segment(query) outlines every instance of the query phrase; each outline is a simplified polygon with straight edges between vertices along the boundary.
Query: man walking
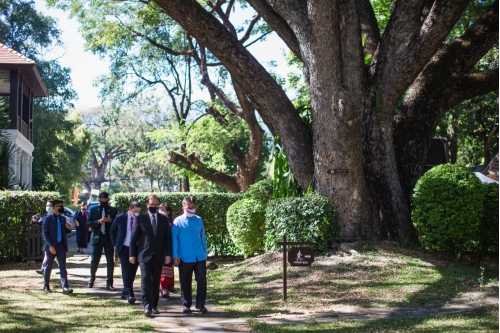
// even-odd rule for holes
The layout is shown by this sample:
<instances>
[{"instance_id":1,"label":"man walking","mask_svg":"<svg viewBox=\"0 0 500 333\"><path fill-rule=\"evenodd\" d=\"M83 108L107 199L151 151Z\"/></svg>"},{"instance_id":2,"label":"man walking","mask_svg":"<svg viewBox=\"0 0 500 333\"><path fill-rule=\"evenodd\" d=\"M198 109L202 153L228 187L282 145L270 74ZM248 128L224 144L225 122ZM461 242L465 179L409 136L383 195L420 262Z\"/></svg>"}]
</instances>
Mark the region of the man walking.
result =
<instances>
[{"instance_id":1,"label":"man walking","mask_svg":"<svg viewBox=\"0 0 500 333\"><path fill-rule=\"evenodd\" d=\"M139 201L135 200L131 200L128 211L129 212L117 215L111 226L111 238L112 242L115 247L116 253L120 259L123 284L122 299L128 299L128 304L134 304L136 300L134 296L133 285L138 267L138 263L131 264L129 261L132 231L135 218L140 214L141 205Z\"/></svg>"},{"instance_id":2,"label":"man walking","mask_svg":"<svg viewBox=\"0 0 500 333\"><path fill-rule=\"evenodd\" d=\"M157 214L160 203L158 196L152 194L148 198L147 208L148 212L139 215L134 222L132 233L129 260L131 264L135 264L138 260L141 271L141 290L145 316L149 316L160 313L157 308L159 299L159 285L163 263L167 264L170 263L172 254L172 241L168 218L161 214Z\"/></svg>"},{"instance_id":3,"label":"man walking","mask_svg":"<svg viewBox=\"0 0 500 333\"><path fill-rule=\"evenodd\" d=\"M183 199L182 203L184 214L175 219L172 228L173 252L174 264L179 266L179 275L181 294L181 298L183 305L183 313L189 313L192 302L192 279L193 271L197 283L196 308L203 314L208 312L205 305L207 287L206 272L207 247L203 221L199 216L195 215L196 207L195 200L191 195Z\"/></svg>"},{"instance_id":4,"label":"man walking","mask_svg":"<svg viewBox=\"0 0 500 333\"><path fill-rule=\"evenodd\" d=\"M68 246L66 234L71 232L71 226L66 223L65 217L61 215L64 211L63 202L59 200L53 200L53 212L45 216L42 221L42 233L44 241L44 249L47 260L47 265L44 271L44 291L48 293L51 291L49 282L53 263L56 256L58 259L60 271L60 277L63 290L63 294L67 295L72 293L73 291L69 286L67 279L66 262L66 253L68 250Z\"/></svg>"},{"instance_id":5,"label":"man walking","mask_svg":"<svg viewBox=\"0 0 500 333\"><path fill-rule=\"evenodd\" d=\"M99 205L91 209L87 223L87 226L92 228L91 243L93 247L91 258L91 273L90 280L87 287L92 288L94 284L98 267L102 254L103 248L106 257L107 269L106 289L112 291L116 290L113 286L114 256L114 251L110 235L111 224L117 214L117 209L109 205L109 196L107 192L101 192L99 195Z\"/></svg>"},{"instance_id":6,"label":"man walking","mask_svg":"<svg viewBox=\"0 0 500 333\"><path fill-rule=\"evenodd\" d=\"M33 216L32 218L32 222L36 225L41 228L42 226L42 222L44 217L51 213L52 213L53 205L53 200L47 200L46 205L46 210L42 217L38 219L34 218L38 215L39 217L39 214ZM36 273L43 275L44 275L44 271L47 265L47 258L45 255L43 260L42 265L40 269L36 270Z\"/></svg>"}]
</instances>

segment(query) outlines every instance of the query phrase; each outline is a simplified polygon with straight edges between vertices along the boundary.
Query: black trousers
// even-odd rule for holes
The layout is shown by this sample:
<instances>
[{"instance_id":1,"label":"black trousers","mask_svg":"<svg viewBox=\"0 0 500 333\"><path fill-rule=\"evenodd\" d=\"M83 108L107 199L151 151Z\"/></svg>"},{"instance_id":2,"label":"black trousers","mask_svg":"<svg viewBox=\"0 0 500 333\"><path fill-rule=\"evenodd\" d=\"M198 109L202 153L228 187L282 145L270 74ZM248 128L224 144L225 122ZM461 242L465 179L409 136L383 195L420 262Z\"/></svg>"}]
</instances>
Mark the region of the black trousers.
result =
<instances>
[{"instance_id":1,"label":"black trousers","mask_svg":"<svg viewBox=\"0 0 500 333\"><path fill-rule=\"evenodd\" d=\"M182 305L188 308L192 306L192 278L193 272L197 283L196 304L197 308L205 304L207 288L206 271L206 260L194 262L184 262L181 260L179 267L179 275L181 294Z\"/></svg>"},{"instance_id":2,"label":"black trousers","mask_svg":"<svg viewBox=\"0 0 500 333\"><path fill-rule=\"evenodd\" d=\"M138 263L132 264L129 261L129 247L124 245L123 245L119 255L121 266L123 285L124 286L122 294L128 296L134 296L133 285L138 267Z\"/></svg>"},{"instance_id":3,"label":"black trousers","mask_svg":"<svg viewBox=\"0 0 500 333\"><path fill-rule=\"evenodd\" d=\"M59 259L58 260L60 272L60 277L62 288L69 288L67 277L66 262L66 250L64 245L65 244L61 242L54 245L55 251L56 249L56 254L52 254L48 248L45 252L45 257L47 260L47 264L44 271L44 286L49 286L52 267L55 258Z\"/></svg>"},{"instance_id":4,"label":"black trousers","mask_svg":"<svg viewBox=\"0 0 500 333\"><path fill-rule=\"evenodd\" d=\"M138 263L141 270L141 288L142 300L145 311L146 310L152 311L152 308L157 308L159 299L159 286L163 264L163 262L156 262L153 257L149 262L143 263Z\"/></svg>"},{"instance_id":5,"label":"black trousers","mask_svg":"<svg viewBox=\"0 0 500 333\"><path fill-rule=\"evenodd\" d=\"M107 265L107 275L106 286L113 286L114 256L114 248L108 235L101 235L98 243L94 245L91 257L91 274L90 281L94 281L96 277L96 274L101 257L103 248L105 254Z\"/></svg>"}]
</instances>

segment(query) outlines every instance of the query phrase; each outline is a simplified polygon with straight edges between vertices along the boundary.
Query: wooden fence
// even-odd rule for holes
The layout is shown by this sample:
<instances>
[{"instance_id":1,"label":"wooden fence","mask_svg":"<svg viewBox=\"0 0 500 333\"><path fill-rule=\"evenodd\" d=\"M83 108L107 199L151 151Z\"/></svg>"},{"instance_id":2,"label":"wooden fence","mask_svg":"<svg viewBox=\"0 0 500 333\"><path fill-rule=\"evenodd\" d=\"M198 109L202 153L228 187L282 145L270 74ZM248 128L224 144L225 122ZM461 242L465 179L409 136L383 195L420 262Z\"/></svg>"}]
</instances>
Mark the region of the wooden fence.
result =
<instances>
[{"instance_id":1,"label":"wooden fence","mask_svg":"<svg viewBox=\"0 0 500 333\"><path fill-rule=\"evenodd\" d=\"M26 261L31 260L43 259L43 240L41 227L38 226L31 222L31 217L35 214L24 214L21 221L22 229L21 250L22 260Z\"/></svg>"}]
</instances>

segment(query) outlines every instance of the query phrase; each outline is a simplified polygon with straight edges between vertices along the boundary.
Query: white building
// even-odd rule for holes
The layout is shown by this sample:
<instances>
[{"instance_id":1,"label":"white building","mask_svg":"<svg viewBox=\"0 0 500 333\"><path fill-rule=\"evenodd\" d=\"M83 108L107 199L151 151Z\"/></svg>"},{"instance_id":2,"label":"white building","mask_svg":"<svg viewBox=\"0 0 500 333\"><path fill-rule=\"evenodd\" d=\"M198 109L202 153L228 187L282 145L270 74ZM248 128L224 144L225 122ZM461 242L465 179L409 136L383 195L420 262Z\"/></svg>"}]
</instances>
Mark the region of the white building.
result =
<instances>
[{"instance_id":1,"label":"white building","mask_svg":"<svg viewBox=\"0 0 500 333\"><path fill-rule=\"evenodd\" d=\"M16 146L16 156L13 167L18 178L30 188L32 181L32 164L33 158L32 153L34 149L33 142L33 103L34 97L44 97L48 96L48 92L34 61L24 56L10 48L0 43L0 96L8 97L10 126L7 132L10 139Z\"/></svg>"}]
</instances>

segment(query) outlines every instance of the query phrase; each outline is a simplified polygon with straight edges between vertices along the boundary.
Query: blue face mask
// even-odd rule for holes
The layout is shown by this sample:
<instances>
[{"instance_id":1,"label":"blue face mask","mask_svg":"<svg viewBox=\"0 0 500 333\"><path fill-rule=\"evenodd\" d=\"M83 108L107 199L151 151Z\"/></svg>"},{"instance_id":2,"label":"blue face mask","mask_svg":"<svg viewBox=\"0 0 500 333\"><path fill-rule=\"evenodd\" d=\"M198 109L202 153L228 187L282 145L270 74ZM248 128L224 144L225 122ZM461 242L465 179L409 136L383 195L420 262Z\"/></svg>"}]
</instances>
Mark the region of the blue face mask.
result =
<instances>
[{"instance_id":1,"label":"blue face mask","mask_svg":"<svg viewBox=\"0 0 500 333\"><path fill-rule=\"evenodd\" d=\"M53 209L52 207L46 207L46 211L49 213L51 213Z\"/></svg>"}]
</instances>

